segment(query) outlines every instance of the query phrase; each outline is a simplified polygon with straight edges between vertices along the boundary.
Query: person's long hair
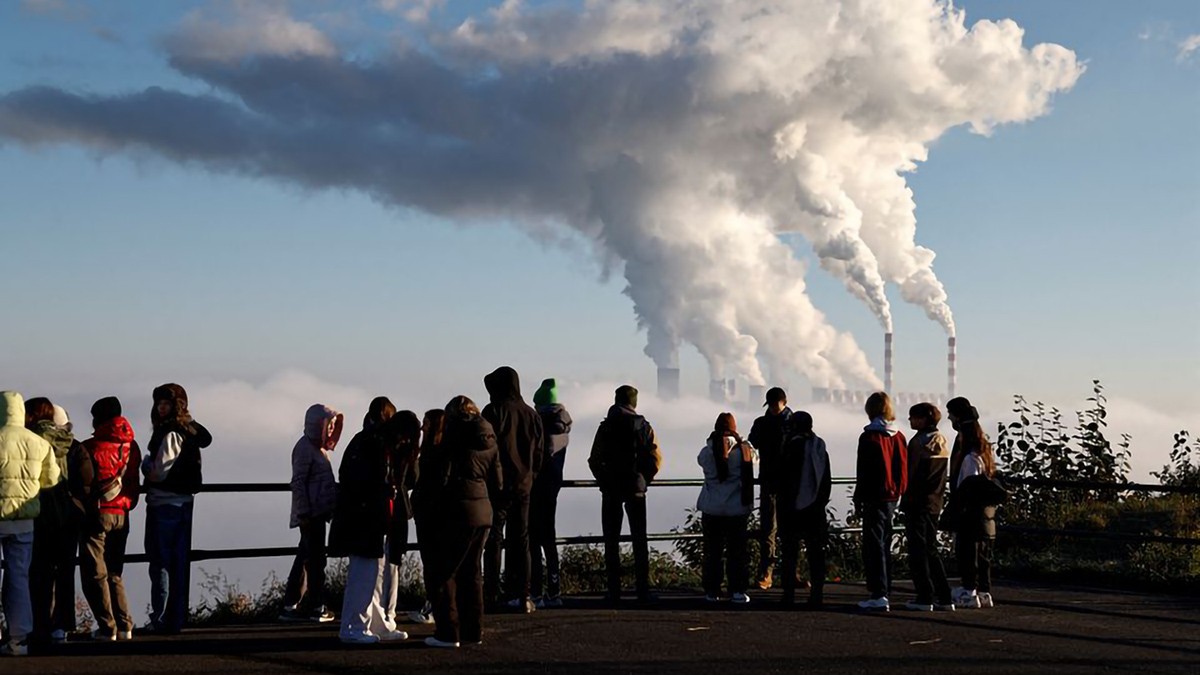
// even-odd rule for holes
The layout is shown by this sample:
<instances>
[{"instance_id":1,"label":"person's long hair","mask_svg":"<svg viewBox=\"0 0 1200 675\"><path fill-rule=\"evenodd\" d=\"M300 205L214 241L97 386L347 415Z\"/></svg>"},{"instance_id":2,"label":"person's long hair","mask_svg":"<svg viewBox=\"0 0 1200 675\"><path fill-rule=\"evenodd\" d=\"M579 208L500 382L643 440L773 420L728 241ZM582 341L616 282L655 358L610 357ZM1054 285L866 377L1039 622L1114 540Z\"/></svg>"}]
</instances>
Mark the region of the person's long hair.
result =
<instances>
[{"instance_id":1,"label":"person's long hair","mask_svg":"<svg viewBox=\"0 0 1200 675\"><path fill-rule=\"evenodd\" d=\"M985 473L989 478L994 476L996 468L994 449L978 420L966 420L961 423L959 431L964 451L976 453L979 457Z\"/></svg>"},{"instance_id":2,"label":"person's long hair","mask_svg":"<svg viewBox=\"0 0 1200 675\"><path fill-rule=\"evenodd\" d=\"M394 475L400 475L417 461L420 447L421 431L421 423L414 412L407 410L403 410L398 412L383 423L380 428L382 432L392 437L392 446L391 463Z\"/></svg>"},{"instance_id":3,"label":"person's long hair","mask_svg":"<svg viewBox=\"0 0 1200 675\"><path fill-rule=\"evenodd\" d=\"M397 413L395 405L385 396L380 396L375 398L370 402L368 410L363 419L363 428L368 429L387 421Z\"/></svg>"},{"instance_id":4,"label":"person's long hair","mask_svg":"<svg viewBox=\"0 0 1200 675\"><path fill-rule=\"evenodd\" d=\"M448 418L455 419L471 419L480 415L480 410L473 400L464 395L458 395L451 399L445 407L445 412Z\"/></svg>"},{"instance_id":5,"label":"person's long hair","mask_svg":"<svg viewBox=\"0 0 1200 675\"><path fill-rule=\"evenodd\" d=\"M42 397L29 398L25 403L26 414L25 419L25 427L34 431L39 421L53 420L54 414L54 410L52 402L48 398Z\"/></svg>"},{"instance_id":6,"label":"person's long hair","mask_svg":"<svg viewBox=\"0 0 1200 675\"><path fill-rule=\"evenodd\" d=\"M421 427L422 435L419 454L426 454L435 453L437 448L442 443L445 425L446 413L444 409L431 409L425 412Z\"/></svg>"}]
</instances>

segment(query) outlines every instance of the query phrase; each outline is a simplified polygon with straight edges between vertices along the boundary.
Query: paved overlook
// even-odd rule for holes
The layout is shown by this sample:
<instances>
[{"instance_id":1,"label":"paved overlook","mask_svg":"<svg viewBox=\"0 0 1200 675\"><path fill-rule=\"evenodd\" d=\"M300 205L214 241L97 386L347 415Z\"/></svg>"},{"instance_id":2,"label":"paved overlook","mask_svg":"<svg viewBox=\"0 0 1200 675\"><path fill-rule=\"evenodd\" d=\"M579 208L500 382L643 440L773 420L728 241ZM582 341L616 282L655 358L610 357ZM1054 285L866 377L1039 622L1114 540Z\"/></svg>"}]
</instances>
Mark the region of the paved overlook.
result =
<instances>
[{"instance_id":1,"label":"paved overlook","mask_svg":"<svg viewBox=\"0 0 1200 675\"><path fill-rule=\"evenodd\" d=\"M431 634L433 627L405 625L411 636L406 643L352 649L339 644L335 626L260 625L191 630L176 638L139 638L130 643L68 643L52 655L2 661L3 675L80 675L86 673L141 675L236 673L648 673L693 673L709 675L720 673L869 672L908 673L969 671L973 673L1135 671L1200 673L1200 599L1084 589L1000 585L996 592L996 609L927 614L898 611L867 616L851 607L864 595L860 586L829 585L830 608L819 613L778 611L775 594L757 593L751 606L709 605L694 596L666 594L654 608L607 609L594 597L571 598L565 609L540 611L531 616L488 616L483 646L448 651L426 648L419 639Z\"/></svg>"}]
</instances>

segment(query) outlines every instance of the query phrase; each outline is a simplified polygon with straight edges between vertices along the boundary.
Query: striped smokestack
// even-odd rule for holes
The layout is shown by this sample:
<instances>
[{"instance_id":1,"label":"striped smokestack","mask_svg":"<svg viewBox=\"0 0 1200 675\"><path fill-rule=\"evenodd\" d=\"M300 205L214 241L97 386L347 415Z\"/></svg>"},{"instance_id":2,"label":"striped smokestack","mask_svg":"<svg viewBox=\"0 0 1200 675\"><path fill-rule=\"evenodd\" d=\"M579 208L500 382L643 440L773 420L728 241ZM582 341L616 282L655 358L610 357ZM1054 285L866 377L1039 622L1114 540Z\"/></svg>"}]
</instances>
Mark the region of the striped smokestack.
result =
<instances>
[{"instance_id":1,"label":"striped smokestack","mask_svg":"<svg viewBox=\"0 0 1200 675\"><path fill-rule=\"evenodd\" d=\"M885 392L891 394L893 391L893 333L889 332L885 334L884 346L885 350L884 357L884 380Z\"/></svg>"},{"instance_id":2,"label":"striped smokestack","mask_svg":"<svg viewBox=\"0 0 1200 675\"><path fill-rule=\"evenodd\" d=\"M948 381L947 400L956 397L957 376L956 369L956 337L952 336L948 338Z\"/></svg>"}]
</instances>

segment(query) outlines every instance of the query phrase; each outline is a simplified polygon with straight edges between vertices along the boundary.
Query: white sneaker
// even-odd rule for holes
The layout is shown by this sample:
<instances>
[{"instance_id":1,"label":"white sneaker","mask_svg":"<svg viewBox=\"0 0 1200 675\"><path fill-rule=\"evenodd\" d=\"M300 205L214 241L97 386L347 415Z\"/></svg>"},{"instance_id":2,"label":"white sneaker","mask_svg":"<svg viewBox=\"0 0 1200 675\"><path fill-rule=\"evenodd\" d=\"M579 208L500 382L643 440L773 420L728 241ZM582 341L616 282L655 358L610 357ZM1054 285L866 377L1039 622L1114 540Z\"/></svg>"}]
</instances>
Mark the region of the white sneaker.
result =
<instances>
[{"instance_id":1,"label":"white sneaker","mask_svg":"<svg viewBox=\"0 0 1200 675\"><path fill-rule=\"evenodd\" d=\"M991 608L995 606L990 592L979 592L977 595L981 608Z\"/></svg>"},{"instance_id":2,"label":"white sneaker","mask_svg":"<svg viewBox=\"0 0 1200 675\"><path fill-rule=\"evenodd\" d=\"M55 629L51 634L51 640L55 642L65 642L68 637L66 632L60 629Z\"/></svg>"},{"instance_id":3,"label":"white sneaker","mask_svg":"<svg viewBox=\"0 0 1200 675\"><path fill-rule=\"evenodd\" d=\"M964 592L956 597L954 601L955 606L958 607L968 609L976 609L981 607L980 598L974 590L968 591L964 590Z\"/></svg>"},{"instance_id":4,"label":"white sneaker","mask_svg":"<svg viewBox=\"0 0 1200 675\"><path fill-rule=\"evenodd\" d=\"M911 611L930 612L934 611L934 605L920 602L911 601L904 604L904 609Z\"/></svg>"},{"instance_id":5,"label":"white sneaker","mask_svg":"<svg viewBox=\"0 0 1200 675\"><path fill-rule=\"evenodd\" d=\"M117 634L110 634L102 632L98 629L94 629L90 635L92 640L97 641L117 641Z\"/></svg>"},{"instance_id":6,"label":"white sneaker","mask_svg":"<svg viewBox=\"0 0 1200 675\"><path fill-rule=\"evenodd\" d=\"M428 625L433 624L435 621L433 617L431 603L426 602L422 609L413 611L408 614L408 618L411 622Z\"/></svg>"},{"instance_id":7,"label":"white sneaker","mask_svg":"<svg viewBox=\"0 0 1200 675\"><path fill-rule=\"evenodd\" d=\"M377 636L379 641L383 642L402 641L408 639L408 632L397 630L392 630L381 633Z\"/></svg>"},{"instance_id":8,"label":"white sneaker","mask_svg":"<svg viewBox=\"0 0 1200 675\"><path fill-rule=\"evenodd\" d=\"M460 647L460 642L449 642L440 640L434 637L427 637L424 643L428 646L438 648L451 648L456 649Z\"/></svg>"},{"instance_id":9,"label":"white sneaker","mask_svg":"<svg viewBox=\"0 0 1200 675\"><path fill-rule=\"evenodd\" d=\"M731 599L732 602L736 604L746 604L750 602L750 599L748 595L744 593L734 593Z\"/></svg>"},{"instance_id":10,"label":"white sneaker","mask_svg":"<svg viewBox=\"0 0 1200 675\"><path fill-rule=\"evenodd\" d=\"M874 598L858 602L858 607L861 609L871 611L890 611L890 604L888 598L883 597L881 598Z\"/></svg>"},{"instance_id":11,"label":"white sneaker","mask_svg":"<svg viewBox=\"0 0 1200 675\"><path fill-rule=\"evenodd\" d=\"M338 637L343 644L360 645L366 645L380 643L380 637L373 634L366 633L364 634L343 634Z\"/></svg>"},{"instance_id":12,"label":"white sneaker","mask_svg":"<svg viewBox=\"0 0 1200 675\"><path fill-rule=\"evenodd\" d=\"M706 602L716 603L720 601L720 597L716 595L706 595L705 598Z\"/></svg>"},{"instance_id":13,"label":"white sneaker","mask_svg":"<svg viewBox=\"0 0 1200 675\"><path fill-rule=\"evenodd\" d=\"M28 655L28 640L15 641L11 640L4 643L0 648L0 655L7 656L19 657Z\"/></svg>"},{"instance_id":14,"label":"white sneaker","mask_svg":"<svg viewBox=\"0 0 1200 675\"><path fill-rule=\"evenodd\" d=\"M133 630L127 630L125 631L118 631L116 635L116 639L120 641L131 641L133 638Z\"/></svg>"},{"instance_id":15,"label":"white sneaker","mask_svg":"<svg viewBox=\"0 0 1200 675\"><path fill-rule=\"evenodd\" d=\"M955 611L955 607L953 603L949 604L935 604L933 608L936 611L947 611L951 612Z\"/></svg>"}]
</instances>

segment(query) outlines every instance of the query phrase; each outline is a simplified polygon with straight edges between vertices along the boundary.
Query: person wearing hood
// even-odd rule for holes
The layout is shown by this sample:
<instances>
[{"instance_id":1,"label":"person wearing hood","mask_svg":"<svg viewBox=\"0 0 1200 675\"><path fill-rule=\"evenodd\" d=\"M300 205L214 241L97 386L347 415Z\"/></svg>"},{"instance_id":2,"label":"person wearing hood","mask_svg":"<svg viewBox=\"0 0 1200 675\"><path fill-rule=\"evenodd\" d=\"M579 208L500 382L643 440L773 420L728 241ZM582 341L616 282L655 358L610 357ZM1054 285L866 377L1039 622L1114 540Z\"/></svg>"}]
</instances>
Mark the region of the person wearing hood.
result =
<instances>
[{"instance_id":1,"label":"person wearing hood","mask_svg":"<svg viewBox=\"0 0 1200 675\"><path fill-rule=\"evenodd\" d=\"M430 540L420 542L427 561L427 582L431 588L435 633L425 641L428 646L455 649L462 644L481 644L484 590L480 559L493 522L493 503L503 490L505 478L495 434L490 423L482 417L475 403L466 396L457 396L446 405L443 441L423 454L421 475L418 482L419 508L427 522L422 525Z\"/></svg>"},{"instance_id":2,"label":"person wearing hood","mask_svg":"<svg viewBox=\"0 0 1200 675\"><path fill-rule=\"evenodd\" d=\"M727 581L732 601L738 604L748 603L748 568L747 527L749 514L753 510L755 453L753 447L738 435L735 416L728 412L722 412L717 419L712 433L696 459L704 472L704 483L695 507L702 515L703 547L703 585L707 600L715 602L719 599L723 573Z\"/></svg>"},{"instance_id":3,"label":"person wearing hood","mask_svg":"<svg viewBox=\"0 0 1200 675\"><path fill-rule=\"evenodd\" d=\"M132 639L133 621L123 583L123 570L130 525L129 514L137 505L140 493L139 472L142 455L129 420L123 416L118 398L110 396L97 400L91 408L93 436L82 443L82 451L89 468L81 487L84 511L81 541L82 553L80 571L82 590L97 625L92 637L100 641L127 640ZM72 624L75 605L72 598Z\"/></svg>"},{"instance_id":4,"label":"person wearing hood","mask_svg":"<svg viewBox=\"0 0 1200 675\"><path fill-rule=\"evenodd\" d=\"M558 496L563 483L566 452L572 420L565 407L558 402L557 387L555 378L546 378L533 397L535 408L541 418L545 444L543 465L535 480L531 495L531 588L538 605L544 607L562 607L559 561L557 545L556 518ZM545 581L545 595L543 596L543 577ZM546 560L543 567L543 553Z\"/></svg>"},{"instance_id":5,"label":"person wearing hood","mask_svg":"<svg viewBox=\"0 0 1200 675\"><path fill-rule=\"evenodd\" d=\"M623 385L615 390L614 403L597 430L588 460L589 467L602 493L601 516L604 541L607 582L606 599L611 602L619 601L621 594L620 536L624 515L628 515L635 566L636 589L639 600L646 602L653 600L649 587L649 554L647 532L646 491L661 467L662 458L653 428L645 418L636 412L638 390L631 385Z\"/></svg>"},{"instance_id":6,"label":"person wearing hood","mask_svg":"<svg viewBox=\"0 0 1200 675\"><path fill-rule=\"evenodd\" d=\"M493 526L486 546L484 562L485 595L489 603L498 601L500 589L501 549L504 553L505 580L507 584L508 607L530 614L536 608L530 597L530 543L529 539L530 495L535 477L543 462L544 441L541 417L521 397L518 373L510 367L502 366L485 377L484 383L491 400L482 412L482 417L493 427L504 473L505 493L499 502L503 507L495 511Z\"/></svg>"},{"instance_id":7,"label":"person wearing hood","mask_svg":"<svg viewBox=\"0 0 1200 675\"><path fill-rule=\"evenodd\" d=\"M71 500L67 482L68 456L77 442L65 417L65 411L43 396L26 400L26 428L48 441L53 448L60 473L60 481L53 487L42 490L39 496L41 511L35 522L34 546L30 571L30 588L34 621L33 639L61 641L75 628L75 563L78 550L80 517ZM62 424L56 422L61 410Z\"/></svg>"},{"instance_id":8,"label":"person wearing hood","mask_svg":"<svg viewBox=\"0 0 1200 675\"><path fill-rule=\"evenodd\" d=\"M961 578L961 586L952 590L954 606L973 609L994 607L991 591L991 556L996 534L995 518L997 506L1007 498L1007 493L993 481L996 471L994 450L980 423L978 410L964 398L958 397L947 402L948 415L957 434L950 460L949 504L946 510L947 524L954 535L956 561Z\"/></svg>"},{"instance_id":9,"label":"person wearing hood","mask_svg":"<svg viewBox=\"0 0 1200 675\"><path fill-rule=\"evenodd\" d=\"M916 593L915 599L904 607L913 611L954 611L953 598L942 561L937 539L937 523L942 511L947 481L950 452L946 438L937 428L941 418L941 411L933 403L923 402L911 407L909 413L910 426L916 432L908 444L909 482L900 505L905 514L906 539L910 572Z\"/></svg>"},{"instance_id":10,"label":"person wearing hood","mask_svg":"<svg viewBox=\"0 0 1200 675\"><path fill-rule=\"evenodd\" d=\"M827 508L832 490L831 471L825 441L814 433L812 416L801 410L792 415L778 466L780 471L778 499L782 556L782 602L786 607L794 604L800 539L804 539L811 589L807 603L809 608L820 608L823 603L823 589L826 572L826 550L828 534Z\"/></svg>"},{"instance_id":11,"label":"person wearing hood","mask_svg":"<svg viewBox=\"0 0 1200 675\"><path fill-rule=\"evenodd\" d=\"M152 393L153 405L151 410L152 434L141 469L145 479L147 510L145 549L149 558L149 570L152 586L150 623L144 628L147 633L171 635L179 633L186 622L190 589L190 557L195 495L203 485L201 450L211 445L213 439L207 429L191 417L187 392L179 384L169 383L155 388Z\"/></svg>"},{"instance_id":12,"label":"person wearing hood","mask_svg":"<svg viewBox=\"0 0 1200 675\"><path fill-rule=\"evenodd\" d=\"M344 644L364 644L407 639L407 632L396 630L394 605L389 610L385 593L389 591L386 576L396 553L402 558L405 544L394 540L393 520L397 519L407 523L408 509L404 507L403 477L416 462L420 436L420 422L414 413L406 410L396 413L383 421L371 422L350 441L343 455L338 474L339 488L336 507L330 529L329 554L349 557L339 636ZM393 473L399 475L399 491Z\"/></svg>"},{"instance_id":13,"label":"person wearing hood","mask_svg":"<svg viewBox=\"0 0 1200 675\"><path fill-rule=\"evenodd\" d=\"M862 551L867 584L870 598L859 603L860 609L888 611L890 607L888 597L890 590L892 522L898 500L907 488L908 466L906 437L893 425L895 418L890 397L885 392L875 392L868 397L864 409L870 421L859 438L856 465L856 479L853 500L856 509L862 518Z\"/></svg>"},{"instance_id":14,"label":"person wearing hood","mask_svg":"<svg viewBox=\"0 0 1200 675\"><path fill-rule=\"evenodd\" d=\"M321 404L314 404L306 410L303 434L294 446L291 458L292 474L290 484L292 499L289 528L301 530L297 554L287 580L283 601L284 609L279 619L285 621L309 621L325 623L335 620L333 613L327 610L325 604L326 528L336 506L337 490L331 459L343 430L344 416L340 412Z\"/></svg>"},{"instance_id":15,"label":"person wearing hood","mask_svg":"<svg viewBox=\"0 0 1200 675\"><path fill-rule=\"evenodd\" d=\"M4 569L3 586L0 590L0 603L6 620L8 633L0 644L0 655L23 656L28 654L29 636L33 629L33 617L30 594L29 575L34 539L35 520L40 512L39 493L44 489L53 487L59 482L60 472L54 450L50 443L25 427L25 403L20 393L4 390L0 395L0 561Z\"/></svg>"},{"instance_id":16,"label":"person wearing hood","mask_svg":"<svg viewBox=\"0 0 1200 675\"><path fill-rule=\"evenodd\" d=\"M792 411L787 406L786 391L779 387L773 387L766 392L765 413L754 421L748 439L751 445L757 450L760 460L760 483L759 516L761 545L757 584L763 590L771 588L773 581L772 569L777 558L776 536L778 527L777 504L780 477L778 467L786 430Z\"/></svg>"}]
</instances>

